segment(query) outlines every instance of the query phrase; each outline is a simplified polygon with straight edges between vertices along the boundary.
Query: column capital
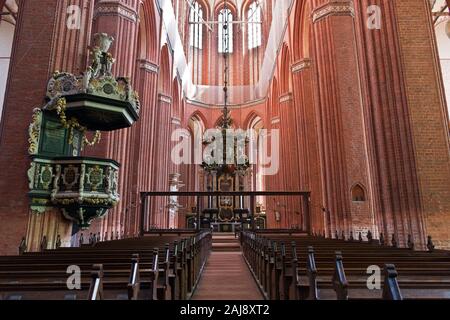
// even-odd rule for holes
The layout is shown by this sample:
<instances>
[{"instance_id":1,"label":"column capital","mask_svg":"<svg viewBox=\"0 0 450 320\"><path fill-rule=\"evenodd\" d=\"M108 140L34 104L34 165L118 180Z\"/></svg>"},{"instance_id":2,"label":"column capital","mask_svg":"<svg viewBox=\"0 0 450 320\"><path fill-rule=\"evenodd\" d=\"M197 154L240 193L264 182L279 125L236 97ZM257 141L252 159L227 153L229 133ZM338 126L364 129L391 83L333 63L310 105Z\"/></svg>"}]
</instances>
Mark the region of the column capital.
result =
<instances>
[{"instance_id":1,"label":"column capital","mask_svg":"<svg viewBox=\"0 0 450 320\"><path fill-rule=\"evenodd\" d=\"M161 103L162 102L169 104L172 104L172 97L169 96L162 93L159 93L158 95L158 99Z\"/></svg>"},{"instance_id":2,"label":"column capital","mask_svg":"<svg viewBox=\"0 0 450 320\"><path fill-rule=\"evenodd\" d=\"M273 120L271 121L272 125L279 124L281 122L281 118L278 116L271 119Z\"/></svg>"},{"instance_id":3,"label":"column capital","mask_svg":"<svg viewBox=\"0 0 450 320\"><path fill-rule=\"evenodd\" d=\"M159 71L159 66L150 60L140 59L139 61L138 59L139 67L139 68L149 72L152 73L158 73Z\"/></svg>"},{"instance_id":4,"label":"column capital","mask_svg":"<svg viewBox=\"0 0 450 320\"><path fill-rule=\"evenodd\" d=\"M304 70L305 69L310 68L312 63L311 60L312 59L306 58L301 60L300 60L293 63L291 67L292 73L298 73Z\"/></svg>"},{"instance_id":5,"label":"column capital","mask_svg":"<svg viewBox=\"0 0 450 320\"><path fill-rule=\"evenodd\" d=\"M100 16L119 16L129 20L137 24L139 17L138 13L135 8L132 8L120 2L116 1L101 1L96 4L94 11L94 20Z\"/></svg>"},{"instance_id":6,"label":"column capital","mask_svg":"<svg viewBox=\"0 0 450 320\"><path fill-rule=\"evenodd\" d=\"M286 102L292 101L293 100L293 96L291 92L289 92L284 94L279 97L279 103L282 104Z\"/></svg>"},{"instance_id":7,"label":"column capital","mask_svg":"<svg viewBox=\"0 0 450 320\"><path fill-rule=\"evenodd\" d=\"M332 16L348 16L355 17L355 10L354 5L352 0L330 0L329 2L313 10L312 17L313 24L327 17Z\"/></svg>"},{"instance_id":8,"label":"column capital","mask_svg":"<svg viewBox=\"0 0 450 320\"><path fill-rule=\"evenodd\" d=\"M172 124L181 126L182 122L180 118L176 117L172 117L171 120Z\"/></svg>"}]
</instances>

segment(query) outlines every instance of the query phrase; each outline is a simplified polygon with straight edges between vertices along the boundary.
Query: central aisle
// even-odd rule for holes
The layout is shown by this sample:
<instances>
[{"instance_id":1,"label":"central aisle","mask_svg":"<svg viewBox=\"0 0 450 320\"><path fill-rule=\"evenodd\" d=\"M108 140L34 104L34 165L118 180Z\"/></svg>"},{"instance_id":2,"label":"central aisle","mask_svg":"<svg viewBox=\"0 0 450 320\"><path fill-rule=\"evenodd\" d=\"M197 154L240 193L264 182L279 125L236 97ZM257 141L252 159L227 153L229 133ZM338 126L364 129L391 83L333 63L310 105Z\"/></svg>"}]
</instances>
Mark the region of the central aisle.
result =
<instances>
[{"instance_id":1,"label":"central aisle","mask_svg":"<svg viewBox=\"0 0 450 320\"><path fill-rule=\"evenodd\" d=\"M239 242L231 235L213 235L213 249L205 268L196 291L191 300L262 300L263 298L247 266L239 247Z\"/></svg>"}]
</instances>

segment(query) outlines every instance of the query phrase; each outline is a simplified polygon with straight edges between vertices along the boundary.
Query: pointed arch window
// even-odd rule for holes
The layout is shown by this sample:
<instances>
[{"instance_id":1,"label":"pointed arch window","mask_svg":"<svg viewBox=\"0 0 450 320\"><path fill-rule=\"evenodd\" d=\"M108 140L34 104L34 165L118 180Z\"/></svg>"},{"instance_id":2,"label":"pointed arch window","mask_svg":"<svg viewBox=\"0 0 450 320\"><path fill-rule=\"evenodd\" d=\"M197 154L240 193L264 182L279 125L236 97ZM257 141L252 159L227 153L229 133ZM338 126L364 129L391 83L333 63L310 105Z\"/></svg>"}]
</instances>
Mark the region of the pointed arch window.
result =
<instances>
[{"instance_id":1,"label":"pointed arch window","mask_svg":"<svg viewBox=\"0 0 450 320\"><path fill-rule=\"evenodd\" d=\"M218 25L218 53L233 53L233 17L232 13L230 9L222 9L219 13L218 20L219 24Z\"/></svg>"},{"instance_id":2,"label":"pointed arch window","mask_svg":"<svg viewBox=\"0 0 450 320\"><path fill-rule=\"evenodd\" d=\"M258 1L254 1L249 7L247 14L248 26L248 49L250 50L262 46L262 14L261 7Z\"/></svg>"},{"instance_id":3,"label":"pointed arch window","mask_svg":"<svg viewBox=\"0 0 450 320\"><path fill-rule=\"evenodd\" d=\"M190 46L199 49L203 49L203 9L201 5L196 1L194 1L191 8L189 17L190 31Z\"/></svg>"}]
</instances>

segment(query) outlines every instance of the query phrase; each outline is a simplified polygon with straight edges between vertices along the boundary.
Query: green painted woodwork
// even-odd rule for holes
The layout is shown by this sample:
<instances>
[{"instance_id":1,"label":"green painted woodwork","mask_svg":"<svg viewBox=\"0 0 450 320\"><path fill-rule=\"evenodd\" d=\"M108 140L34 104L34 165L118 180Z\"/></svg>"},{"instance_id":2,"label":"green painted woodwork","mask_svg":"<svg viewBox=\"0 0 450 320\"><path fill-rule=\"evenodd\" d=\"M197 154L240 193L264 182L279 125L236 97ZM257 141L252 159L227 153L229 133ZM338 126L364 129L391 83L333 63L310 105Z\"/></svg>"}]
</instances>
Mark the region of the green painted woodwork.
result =
<instances>
[{"instance_id":1,"label":"green painted woodwork","mask_svg":"<svg viewBox=\"0 0 450 320\"><path fill-rule=\"evenodd\" d=\"M77 118L80 124L90 130L112 131L125 128L131 127L139 118L137 111L130 102L113 99L91 94L76 94L78 95L65 96L67 102L66 113L68 117L73 117Z\"/></svg>"},{"instance_id":2,"label":"green painted woodwork","mask_svg":"<svg viewBox=\"0 0 450 320\"><path fill-rule=\"evenodd\" d=\"M39 144L38 154L45 156L78 156L81 148L81 141L82 133L78 130L75 129L71 130L63 127L58 117L50 112L44 112L41 126ZM69 143L71 131L72 133L72 143Z\"/></svg>"},{"instance_id":3,"label":"green painted woodwork","mask_svg":"<svg viewBox=\"0 0 450 320\"><path fill-rule=\"evenodd\" d=\"M118 192L118 172L120 165L113 160L81 157L49 157L39 156L32 156L32 163L28 173L30 190L29 194L32 210L36 212L42 212L49 207L56 207L61 208L65 217L77 223L80 228L84 229L89 227L93 219L102 217L112 208L117 204L120 198Z\"/></svg>"},{"instance_id":4,"label":"green painted woodwork","mask_svg":"<svg viewBox=\"0 0 450 320\"><path fill-rule=\"evenodd\" d=\"M40 214L51 208L58 207L67 219L71 220L82 229L88 228L94 219L102 217L119 202L118 185L118 176L119 164L113 160L79 157L85 145L92 146L100 141L100 131L111 131L130 127L139 119L140 103L137 92L133 90L129 78L112 76L112 67L115 60L108 51L114 39L106 34L100 33L93 36L94 44L90 51L91 65L80 75L64 72L55 72L47 83L46 104L43 108L33 110L32 122L29 128L29 153L31 157L31 165L28 171L30 206L33 213ZM96 131L93 141L89 141L86 135L87 131Z\"/></svg>"}]
</instances>

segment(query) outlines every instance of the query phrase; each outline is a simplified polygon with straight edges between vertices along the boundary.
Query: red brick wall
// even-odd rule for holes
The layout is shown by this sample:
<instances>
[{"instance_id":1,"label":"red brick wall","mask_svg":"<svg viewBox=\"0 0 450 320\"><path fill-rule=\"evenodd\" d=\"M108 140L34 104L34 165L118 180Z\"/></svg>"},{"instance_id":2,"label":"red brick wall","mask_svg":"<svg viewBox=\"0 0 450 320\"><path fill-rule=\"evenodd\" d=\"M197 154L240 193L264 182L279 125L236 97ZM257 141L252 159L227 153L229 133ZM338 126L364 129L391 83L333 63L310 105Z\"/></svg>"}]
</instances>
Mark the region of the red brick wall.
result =
<instances>
[{"instance_id":1,"label":"red brick wall","mask_svg":"<svg viewBox=\"0 0 450 320\"><path fill-rule=\"evenodd\" d=\"M28 155L28 137L27 133L33 109L42 104L45 95L46 85L50 72L49 68L52 58L50 50L53 44L53 35L57 3L52 0L42 1L22 1L20 8L21 13L17 22L15 43L13 48L10 72L5 101L0 140L0 192L1 196L0 207L0 219L4 222L0 223L0 254L10 254L17 253L19 243L22 237L26 236L29 210L27 194L28 186L26 173L29 167L30 161Z\"/></svg>"},{"instance_id":2,"label":"red brick wall","mask_svg":"<svg viewBox=\"0 0 450 320\"><path fill-rule=\"evenodd\" d=\"M431 234L439 245L449 246L450 182L448 124L432 29L426 0L354 0L356 16L329 16L315 23L311 22L311 13L329 0L296 1L288 30L268 99L259 104L231 110L237 127L244 127L253 114L260 115L267 129L280 128L284 143L279 176L266 178L266 189L306 189L312 191L312 228L317 232L351 231L357 225L388 234L396 233L403 244L408 234L414 234L416 243L423 244L426 235ZM177 168L170 164L170 135L179 125L173 122L173 116L181 117L181 126L186 128L192 114L200 114L206 128L212 128L221 115L220 110L182 102L175 98L176 90L169 73L174 74L170 51L162 56L160 51L161 21L153 2L146 1L141 10L136 0L115 0L107 3L121 5L135 12L144 12L148 39L141 41L139 24L118 14L96 15L91 0L39 1L22 1L18 23L0 138L0 218L8 223L0 223L0 253L15 253L21 238L28 232L36 244L45 232L37 230L59 223L54 212L41 219L29 218L26 172L29 166L27 132L33 108L42 106L47 80L54 70L79 72L84 69L87 58L85 49L93 32L107 32L117 38L112 52L118 61L114 73L132 77L142 100L141 121L131 129L105 135L101 144L87 153L115 159L122 163L120 182L121 204L104 219L97 222L89 232L137 234L139 226L139 191L168 189L168 174L180 171L188 189L199 185L198 170L192 167ZM86 13L81 31L68 31L65 27L65 9L68 4L81 4ZM213 71L217 78L204 75L210 84L217 84L221 72L216 40L211 40L209 55L203 73ZM381 31L368 31L364 14L368 4L379 4L383 11L383 25ZM280 223L274 222L273 205L269 213L269 227L287 227L301 221L296 205L287 204L285 215ZM352 204L350 190L355 183L364 184L370 201L362 205ZM248 68L242 68L242 56L233 63L234 84L248 83ZM291 66L305 59L311 60L311 66L293 75ZM154 222L165 227L167 217L154 214ZM152 71L141 65L142 60L161 68L159 72ZM160 92L171 99L172 103L158 99ZM272 15L270 6L264 13L268 19ZM322 206L330 213L323 215ZM91 31L92 16L96 17Z\"/></svg>"},{"instance_id":3,"label":"red brick wall","mask_svg":"<svg viewBox=\"0 0 450 320\"><path fill-rule=\"evenodd\" d=\"M450 155L448 129L448 119L446 110L442 83L436 50L435 37L430 17L430 11L428 1L422 0L395 1L400 49L404 74L406 93L408 101L409 116L414 144L414 152L416 160L422 208L425 216L427 233L431 235L437 244L450 248Z\"/></svg>"}]
</instances>

